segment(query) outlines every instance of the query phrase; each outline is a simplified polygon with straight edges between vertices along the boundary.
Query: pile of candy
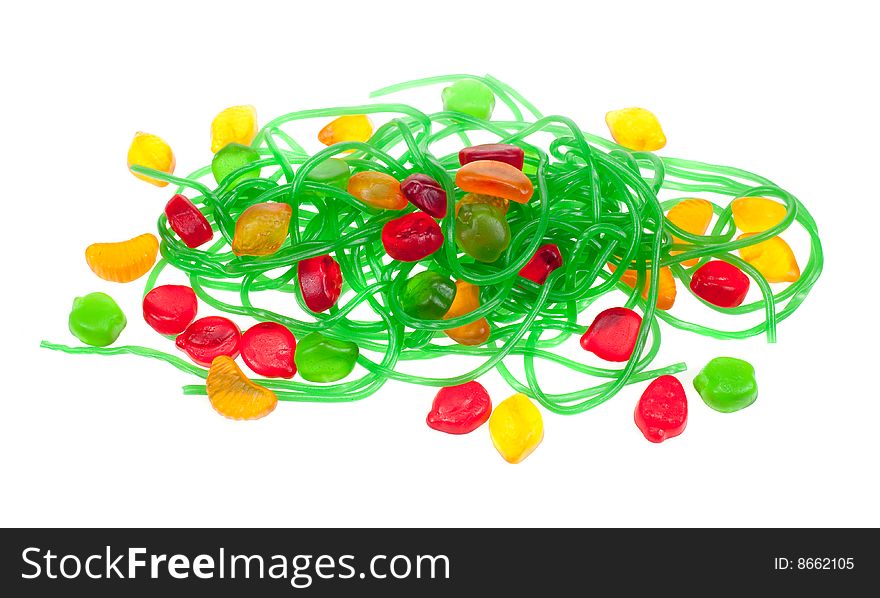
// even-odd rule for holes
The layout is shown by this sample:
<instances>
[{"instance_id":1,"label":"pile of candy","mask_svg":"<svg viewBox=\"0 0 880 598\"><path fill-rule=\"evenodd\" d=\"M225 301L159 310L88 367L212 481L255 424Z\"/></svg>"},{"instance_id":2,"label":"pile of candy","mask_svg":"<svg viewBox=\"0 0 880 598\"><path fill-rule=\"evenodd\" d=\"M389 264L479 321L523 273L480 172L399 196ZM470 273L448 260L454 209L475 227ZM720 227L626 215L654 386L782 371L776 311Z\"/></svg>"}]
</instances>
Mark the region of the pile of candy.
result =
<instances>
[{"instance_id":1,"label":"pile of candy","mask_svg":"<svg viewBox=\"0 0 880 598\"><path fill-rule=\"evenodd\" d=\"M774 342L777 324L800 306L822 271L822 253L815 222L797 198L762 177L743 170L654 155L666 142L657 117L640 107L609 112L605 119L616 143L586 133L567 117L542 115L530 102L496 78L454 75L412 81L373 92L374 97L441 83L443 110L429 115L402 103L295 111L258 127L255 108L241 105L221 111L211 126L212 163L184 178L173 175L176 161L169 145L155 135L137 133L128 153L129 168L136 177L158 186L179 185L158 221L159 240L150 232L122 242L93 244L86 251L87 265L102 279L125 283L147 275L142 317L158 334L170 336L187 358L139 346L112 346L126 325L126 317L111 297L97 292L74 300L69 330L87 346L73 347L44 342L42 346L71 353L134 354L158 358L206 380L183 388L186 395L206 394L216 411L233 419L256 419L271 413L278 401L346 402L368 397L390 379L440 388L426 421L431 428L453 434L469 433L487 422L492 441L505 460L518 463L532 452L544 436L540 405L553 413L576 414L601 404L629 384L652 380L635 408L635 423L649 441L658 442L682 433L687 422L687 394L673 374L685 370L684 363L649 368L660 346L660 322L703 335L733 340L763 333ZM746 407L758 397L754 369L740 359L716 358L695 378L694 386L707 405L725 413ZM670 311L680 290L687 289L707 308L730 316L763 312L763 322L741 330L721 330L676 317ZM484 359L474 370L443 378L404 373L406 361L439 359L449 355L468 355ZM543 390L535 366L540 359L569 369L577 389L556 395ZM310 155L284 128L287 123L323 118L316 138L327 147ZM517 393L495 406L477 377L495 368ZM796 222L810 237L810 253L802 268L781 234ZM601 366L563 357L553 350L570 342L573 334ZM278 313L255 304L260 295L274 291L289 295L290 313ZM197 318L200 301L223 313L256 321L244 332L224 315ZM169 264L189 276L189 286L155 284ZM504 363L511 355L523 358L524 380L515 376ZM596 314L592 303L612 293L621 303ZM511 116L493 120L496 100L504 104ZM238 356L258 378L250 379L235 361ZM235 304L216 296L224 291L238 294ZM761 294L745 302L753 283ZM349 379L358 364L364 371L355 379ZM372 122L384 116L387 121L374 130Z\"/></svg>"}]
</instances>

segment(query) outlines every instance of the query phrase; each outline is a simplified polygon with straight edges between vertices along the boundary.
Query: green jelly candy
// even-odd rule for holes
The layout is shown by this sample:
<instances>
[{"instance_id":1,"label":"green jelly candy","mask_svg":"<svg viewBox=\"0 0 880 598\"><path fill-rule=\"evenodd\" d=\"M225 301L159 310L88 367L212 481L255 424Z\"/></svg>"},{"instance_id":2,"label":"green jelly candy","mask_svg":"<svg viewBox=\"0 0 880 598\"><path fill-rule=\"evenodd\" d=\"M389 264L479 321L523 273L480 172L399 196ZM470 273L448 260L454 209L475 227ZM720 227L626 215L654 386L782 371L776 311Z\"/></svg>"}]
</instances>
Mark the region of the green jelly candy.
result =
<instances>
[{"instance_id":1,"label":"green jelly candy","mask_svg":"<svg viewBox=\"0 0 880 598\"><path fill-rule=\"evenodd\" d=\"M69 317L69 328L72 334L85 344L100 347L110 345L117 339L127 323L126 317L115 301L109 295L99 292L95 292L82 297L75 298Z\"/></svg>"},{"instance_id":2,"label":"green jelly candy","mask_svg":"<svg viewBox=\"0 0 880 598\"><path fill-rule=\"evenodd\" d=\"M231 173L261 159L258 151L251 147L236 143L229 143L217 152L212 159L211 170L218 185ZM230 188L245 180L259 177L261 169L258 165L245 171L230 184Z\"/></svg>"},{"instance_id":3,"label":"green jelly candy","mask_svg":"<svg viewBox=\"0 0 880 598\"><path fill-rule=\"evenodd\" d=\"M424 271L407 280L403 287L399 299L403 310L413 318L428 320L438 320L444 316L452 304L456 294L456 285L447 277L432 271Z\"/></svg>"},{"instance_id":4,"label":"green jelly candy","mask_svg":"<svg viewBox=\"0 0 880 598\"><path fill-rule=\"evenodd\" d=\"M495 96L491 89L480 81L472 79L462 79L443 89L441 96L445 111L459 112L483 119L489 119L495 106Z\"/></svg>"},{"instance_id":5,"label":"green jelly candy","mask_svg":"<svg viewBox=\"0 0 880 598\"><path fill-rule=\"evenodd\" d=\"M455 236L456 243L460 249L478 261L486 263L495 262L507 248L511 239L511 234L505 215L498 209L488 204L466 204L461 206L456 217Z\"/></svg>"},{"instance_id":6,"label":"green jelly candy","mask_svg":"<svg viewBox=\"0 0 880 598\"><path fill-rule=\"evenodd\" d=\"M312 332L297 343L295 351L294 360L297 370L304 379L313 382L332 382L342 379L352 372L359 354L358 346L353 342L331 339L318 332Z\"/></svg>"},{"instance_id":7,"label":"green jelly candy","mask_svg":"<svg viewBox=\"0 0 880 598\"><path fill-rule=\"evenodd\" d=\"M341 159L333 158L328 158L317 165L307 173L305 179L311 182L324 184L346 190L351 174L350 168L347 162Z\"/></svg>"},{"instance_id":8,"label":"green jelly candy","mask_svg":"<svg viewBox=\"0 0 880 598\"><path fill-rule=\"evenodd\" d=\"M694 387L708 406L718 411L727 413L741 410L755 402L758 395L758 389L753 366L747 362L739 359L728 357L719 357L710 361L693 380Z\"/></svg>"}]
</instances>

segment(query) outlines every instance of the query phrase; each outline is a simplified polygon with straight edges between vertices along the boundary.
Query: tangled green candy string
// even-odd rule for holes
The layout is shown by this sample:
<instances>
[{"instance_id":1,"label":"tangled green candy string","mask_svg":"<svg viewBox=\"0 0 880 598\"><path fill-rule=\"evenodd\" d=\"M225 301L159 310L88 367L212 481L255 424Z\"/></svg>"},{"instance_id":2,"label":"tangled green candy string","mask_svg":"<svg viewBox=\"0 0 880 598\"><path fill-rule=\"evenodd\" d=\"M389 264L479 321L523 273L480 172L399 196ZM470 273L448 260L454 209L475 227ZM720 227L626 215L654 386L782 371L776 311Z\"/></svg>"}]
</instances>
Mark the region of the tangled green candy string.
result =
<instances>
[{"instance_id":1,"label":"tangled green candy string","mask_svg":"<svg viewBox=\"0 0 880 598\"><path fill-rule=\"evenodd\" d=\"M424 113L406 104L383 103L292 112L266 123L253 141L266 177L228 185L253 164L232 173L214 189L208 165L183 178L141 167L132 170L179 186L197 204L221 236L207 249L189 249L175 236L162 214L158 222L161 258L147 279L145 293L154 287L160 274L169 265L187 274L199 299L224 313L285 324L298 336L314 331L356 342L362 351L357 361L367 372L358 379L331 384L314 384L296 380L254 379L287 401L342 402L370 397L389 379L437 388L467 382L495 369L515 391L526 393L551 411L566 414L583 412L613 397L622 386L685 370L683 363L650 369L661 343L660 323L723 340L763 334L774 343L777 324L799 308L822 271L823 257L816 224L800 200L767 179L745 170L627 150L607 140L582 131L570 118L543 115L516 91L492 76L450 75L407 82L375 91L372 98L422 86L472 78L484 82L511 112L512 120L482 120L457 112ZM355 172L373 169L401 179L416 171L434 177L448 193L448 211L442 222L445 246L418 265L481 286L481 308L464 316L440 321L414 319L402 311L397 294L416 264L387 261L380 239L382 225L405 212L374 210L338 188L306 180L306 176L321 160L343 156ZM468 147L475 132L523 147L535 192L529 204L512 204L508 216L513 241L498 262L485 265L459 253L454 242L454 204L464 194L453 186L458 152L438 156L432 149L449 137ZM681 289L689 289L691 273L710 259L729 261L757 282L762 299L734 308L707 307L731 316L763 311L763 322L741 330L721 330L655 310L659 269L649 265L669 266ZM640 308L644 320L632 359L619 369L591 366L556 354L553 350L586 331L586 319L578 317L600 296L619 292L627 293L626 306ZM787 214L777 226L737 242L730 206L713 203L717 223L707 235L692 235L666 220L663 213L686 197L658 200L662 190L689 194L708 193L723 197L763 196L777 199L786 206ZM775 293L761 273L732 253L780 234L796 223L810 236L810 254L799 280ZM236 218L251 204L267 201L285 201L293 207L289 238L278 252L266 257L237 257L229 251ZM289 122L355 114L384 114L394 116L365 143L345 141L310 155L282 128ZM296 280L297 261L329 253L339 262L344 278L343 299L327 313L313 314L304 305ZM484 360L473 370L444 378L398 372L399 362L437 359L449 355L470 355ZM205 378L208 371L177 356L144 347L71 347L43 342L45 348L75 353L111 354L130 353L163 360L181 370ZM565 263L540 286L516 275L541 244L556 243ZM580 389L554 395L542 389L535 364L540 361L555 363L577 373ZM452 344L442 331L483 317L490 322L492 333L484 347ZM310 319L302 320L257 306L259 294L274 291L290 294ZM514 356L523 358L524 379L517 378L504 363ZM626 268L639 273L634 289L619 280ZM205 394L205 384L184 386L185 395ZM237 303L222 301L215 292L237 292ZM530 141L549 134L553 139L546 148ZM695 257L700 262L689 269L681 264ZM609 262L621 265L611 274L604 266ZM382 356L372 360L364 351ZM641 290L651 283L645 299ZM675 245L672 234L684 241ZM374 315L366 319L363 307Z\"/></svg>"}]
</instances>

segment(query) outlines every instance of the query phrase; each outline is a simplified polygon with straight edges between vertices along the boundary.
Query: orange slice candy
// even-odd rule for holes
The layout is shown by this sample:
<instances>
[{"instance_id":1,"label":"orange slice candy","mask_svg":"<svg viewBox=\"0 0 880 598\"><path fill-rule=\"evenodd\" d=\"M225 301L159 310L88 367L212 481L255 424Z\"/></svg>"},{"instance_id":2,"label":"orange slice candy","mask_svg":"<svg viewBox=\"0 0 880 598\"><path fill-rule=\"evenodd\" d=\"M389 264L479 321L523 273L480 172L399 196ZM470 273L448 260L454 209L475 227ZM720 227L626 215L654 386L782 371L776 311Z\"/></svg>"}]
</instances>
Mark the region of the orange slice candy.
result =
<instances>
[{"instance_id":1,"label":"orange slice candy","mask_svg":"<svg viewBox=\"0 0 880 598\"><path fill-rule=\"evenodd\" d=\"M677 291L674 277L669 267L662 267L659 273L659 285L656 303L657 309L664 310L668 310L672 308L676 299ZM621 282L634 289L638 279L638 272L635 270L626 270L621 278ZM647 268L645 285L642 292L642 297L646 300L650 289L650 282L651 270ZM609 263L609 268L613 273L616 269L614 265Z\"/></svg>"},{"instance_id":2,"label":"orange slice candy","mask_svg":"<svg viewBox=\"0 0 880 598\"><path fill-rule=\"evenodd\" d=\"M208 397L214 409L222 415L228 418L238 420L252 420L264 417L274 410L278 401L277 397L274 392L253 382L245 376L231 357L220 355L212 361L206 381L206 385Z\"/></svg>"},{"instance_id":3,"label":"orange slice candy","mask_svg":"<svg viewBox=\"0 0 880 598\"><path fill-rule=\"evenodd\" d=\"M125 283L133 281L150 271L156 261L159 245L158 239L152 234L146 233L126 241L106 243L96 243L89 246L85 252L86 261L93 272L101 278L108 281Z\"/></svg>"}]
</instances>

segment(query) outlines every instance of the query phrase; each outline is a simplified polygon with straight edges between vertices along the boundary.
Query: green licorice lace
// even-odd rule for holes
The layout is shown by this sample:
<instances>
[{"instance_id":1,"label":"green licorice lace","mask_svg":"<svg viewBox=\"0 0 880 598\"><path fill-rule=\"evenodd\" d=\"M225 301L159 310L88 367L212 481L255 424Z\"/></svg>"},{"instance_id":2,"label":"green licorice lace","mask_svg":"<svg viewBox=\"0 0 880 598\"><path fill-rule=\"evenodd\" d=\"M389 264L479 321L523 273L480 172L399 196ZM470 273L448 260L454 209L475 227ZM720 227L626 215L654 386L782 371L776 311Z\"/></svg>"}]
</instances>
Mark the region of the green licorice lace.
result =
<instances>
[{"instance_id":1,"label":"green licorice lace","mask_svg":"<svg viewBox=\"0 0 880 598\"><path fill-rule=\"evenodd\" d=\"M158 222L162 257L146 280L146 294L168 264L186 273L200 300L225 313L284 324L298 336L314 331L356 342L361 350L358 362L367 372L358 379L328 385L276 379L254 379L287 401L342 402L370 397L389 379L436 387L465 383L495 368L515 391L526 393L554 413L582 413L612 397L625 385L684 370L684 363L648 369L661 345L659 319L677 328L721 339L743 338L763 333L774 343L777 323L794 313L821 274L823 259L816 223L798 199L765 178L740 169L632 151L581 130L570 118L543 115L514 89L491 76L451 75L407 82L375 91L371 98L412 88L470 78L481 80L512 113L512 120L483 120L450 111L427 114L405 104L379 104L292 112L266 123L252 144L261 154L264 177L228 187L249 166L231 174L213 190L210 166L183 178L136 166L132 170L195 192L192 198L221 235L208 249L189 249L175 236L162 214ZM375 169L401 179L414 172L426 173L439 181L448 194L449 209L441 224L447 243L419 265L481 286L481 308L464 316L444 321L418 320L401 311L397 292L416 265L387 260L379 237L383 224L404 212L373 210L338 188L305 180L306 174L324 159L336 156L346 159L354 172ZM497 263L481 264L459 253L454 242L454 203L463 194L453 186L458 152L442 155L431 152L436 143L451 137L468 147L475 131L523 147L536 194L528 204L511 204L508 216L513 241ZM720 330L655 310L659 269L649 265L669 266L681 289L689 289L691 273L710 259L722 259L740 268L757 283L763 298L735 308L706 307L729 315L763 312L763 322L741 330ZM557 355L553 350L585 331L587 321L578 316L603 294L626 292L626 307L639 307L644 320L632 358L620 370L593 366ZM725 197L759 196L776 198L787 207L787 216L772 229L737 242L729 205L713 204L717 222L708 235L692 235L665 220L663 213L685 197L659 201L660 190L691 194L709 193ZM796 222L810 235L810 254L799 280L775 293L761 274L733 252L780 234ZM247 206L264 201L287 201L293 208L289 239L279 251L267 257L237 257L229 250L236 218ZM365 143L345 141L310 155L281 127L293 121L334 117L349 114L380 114L393 116ZM312 314L306 308L295 279L297 261L322 254L332 254L341 266L344 280L343 297L328 313ZM398 372L398 362L435 359L454 354L476 356L485 360L473 370L445 378ZM70 353L135 354L158 359L205 379L208 371L177 356L144 347L72 347L44 342L41 346ZM541 287L517 275L540 245L555 242L565 259ZM538 360L554 362L578 374L579 389L556 395L543 390L535 367ZM471 347L451 343L442 331L483 317L490 322L492 333L485 346ZM274 291L289 293L309 319L304 321L254 305L258 295ZM621 283L622 267L611 273L603 267L609 262L639 273L635 289ZM524 379L517 378L504 364L512 356L523 357ZM237 292L239 302L225 302L211 292ZM185 395L205 394L205 384L184 386ZM553 139L546 148L529 141L549 136ZM699 264L687 269L681 263L699 257ZM373 360L363 352L382 355ZM646 299L641 290L650 282Z\"/></svg>"}]
</instances>

